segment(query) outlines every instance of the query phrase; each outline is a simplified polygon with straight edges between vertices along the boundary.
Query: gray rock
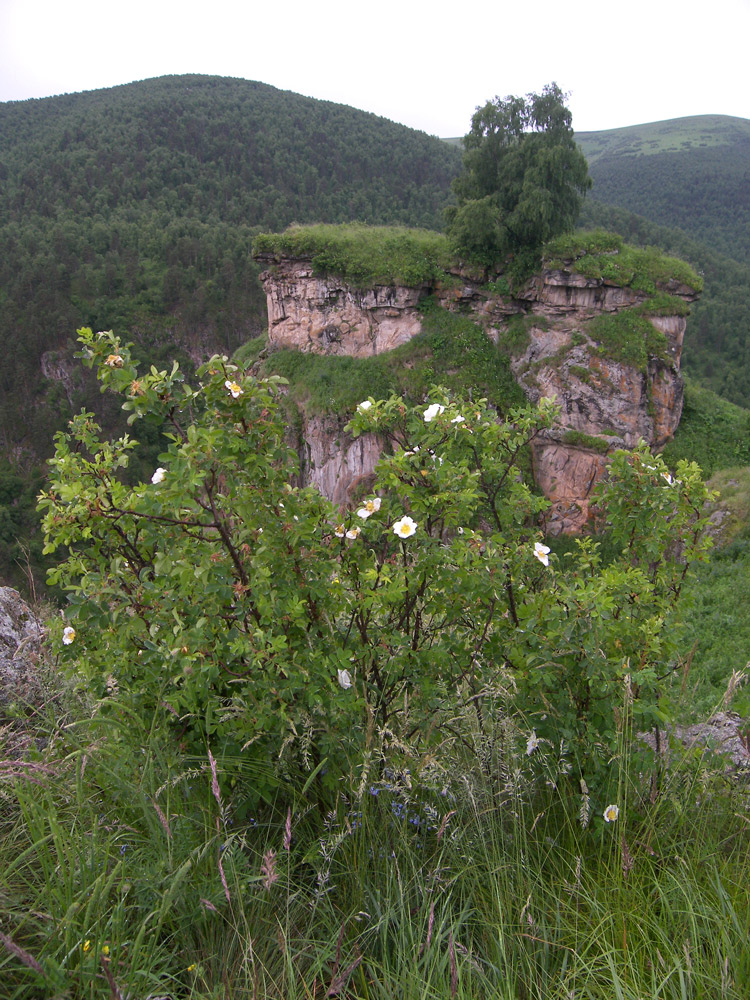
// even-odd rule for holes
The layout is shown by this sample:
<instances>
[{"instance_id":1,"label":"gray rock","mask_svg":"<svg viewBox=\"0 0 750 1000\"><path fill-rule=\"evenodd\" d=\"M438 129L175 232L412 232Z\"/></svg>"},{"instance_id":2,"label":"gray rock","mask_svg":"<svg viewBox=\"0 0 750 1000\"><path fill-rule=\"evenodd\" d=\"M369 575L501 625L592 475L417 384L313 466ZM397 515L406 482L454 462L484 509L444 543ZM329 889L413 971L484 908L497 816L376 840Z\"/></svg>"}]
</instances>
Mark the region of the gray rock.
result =
<instances>
[{"instance_id":1,"label":"gray rock","mask_svg":"<svg viewBox=\"0 0 750 1000\"><path fill-rule=\"evenodd\" d=\"M42 654L43 625L18 592L4 586L0 591L0 706L20 698L26 700L35 695L39 687L37 673Z\"/></svg>"},{"instance_id":2,"label":"gray rock","mask_svg":"<svg viewBox=\"0 0 750 1000\"><path fill-rule=\"evenodd\" d=\"M674 737L686 748L697 748L703 752L722 755L726 760L728 773L748 773L750 769L750 720L734 712L719 711L703 722L686 726L678 724L672 729L662 733L658 748L666 759L671 758L670 735ZM640 738L653 749L657 750L657 742L654 732L638 734Z\"/></svg>"}]
</instances>

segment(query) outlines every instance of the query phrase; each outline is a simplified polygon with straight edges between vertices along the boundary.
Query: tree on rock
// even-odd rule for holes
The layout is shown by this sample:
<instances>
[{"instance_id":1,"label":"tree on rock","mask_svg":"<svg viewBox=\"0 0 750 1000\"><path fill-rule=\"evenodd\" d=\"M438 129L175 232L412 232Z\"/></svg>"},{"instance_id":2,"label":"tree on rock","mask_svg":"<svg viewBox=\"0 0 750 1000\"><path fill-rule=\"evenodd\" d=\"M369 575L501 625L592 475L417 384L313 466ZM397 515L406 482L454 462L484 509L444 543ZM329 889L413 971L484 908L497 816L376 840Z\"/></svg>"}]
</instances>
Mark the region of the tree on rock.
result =
<instances>
[{"instance_id":1,"label":"tree on rock","mask_svg":"<svg viewBox=\"0 0 750 1000\"><path fill-rule=\"evenodd\" d=\"M529 263L538 258L540 248L548 240L574 228L585 192L591 186L586 159L574 140L571 113L565 105L565 94L553 83L544 87L541 94L528 94L526 98L509 96L502 100L498 97L477 109L473 116L471 130L464 138L464 173L452 183L458 204L447 209L448 232L458 253L484 265L492 265L511 255Z\"/></svg>"}]
</instances>

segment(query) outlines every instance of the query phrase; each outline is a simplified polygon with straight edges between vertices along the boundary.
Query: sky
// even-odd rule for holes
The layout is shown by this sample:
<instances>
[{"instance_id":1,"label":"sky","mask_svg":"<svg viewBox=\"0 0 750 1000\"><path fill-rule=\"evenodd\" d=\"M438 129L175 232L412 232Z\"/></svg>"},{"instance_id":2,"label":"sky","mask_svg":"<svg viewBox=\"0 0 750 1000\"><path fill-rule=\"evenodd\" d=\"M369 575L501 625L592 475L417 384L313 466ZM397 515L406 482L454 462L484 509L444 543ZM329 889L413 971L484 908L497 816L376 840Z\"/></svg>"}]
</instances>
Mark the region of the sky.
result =
<instances>
[{"instance_id":1,"label":"sky","mask_svg":"<svg viewBox=\"0 0 750 1000\"><path fill-rule=\"evenodd\" d=\"M0 0L0 103L103 88L170 74L199 73L255 80L311 97L350 105L441 137L461 136L469 130L474 109L493 98L537 92L553 80L567 93L575 131L595 131L691 115L720 114L750 118L750 87L747 82L750 0L633 0L619 4L587 0L565 4L557 0L475 0L471 3L445 3L440 0L379 0L374 4L345 0L264 0L128 0L127 4L101 0Z\"/></svg>"}]
</instances>

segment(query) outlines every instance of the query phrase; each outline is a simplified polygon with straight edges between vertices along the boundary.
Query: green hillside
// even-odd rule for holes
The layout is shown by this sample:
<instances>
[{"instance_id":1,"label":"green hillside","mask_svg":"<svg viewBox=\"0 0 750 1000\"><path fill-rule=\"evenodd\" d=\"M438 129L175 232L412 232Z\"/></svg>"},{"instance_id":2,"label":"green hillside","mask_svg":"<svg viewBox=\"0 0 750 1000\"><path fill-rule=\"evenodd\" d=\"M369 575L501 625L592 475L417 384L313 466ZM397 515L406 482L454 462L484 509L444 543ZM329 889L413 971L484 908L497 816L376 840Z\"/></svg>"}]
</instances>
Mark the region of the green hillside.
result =
<instances>
[{"instance_id":1,"label":"green hillside","mask_svg":"<svg viewBox=\"0 0 750 1000\"><path fill-rule=\"evenodd\" d=\"M152 359L176 352L184 358L233 348L261 331L266 321L264 298L249 251L252 238L260 229L281 229L293 221L360 221L440 228L450 182L460 166L460 155L433 137L349 107L307 98L255 82L204 76L174 76L80 94L0 105L0 331L5 351L0 376L0 423L4 441L33 455L45 452L59 420L99 395L81 383L64 350L77 327L128 330Z\"/></svg>"},{"instance_id":2,"label":"green hillside","mask_svg":"<svg viewBox=\"0 0 750 1000\"><path fill-rule=\"evenodd\" d=\"M677 119L597 132L579 132L576 138L587 158L594 183L591 198L634 212L662 225L679 228L711 249L746 264L750 264L750 120L726 116L707 115Z\"/></svg>"}]
</instances>

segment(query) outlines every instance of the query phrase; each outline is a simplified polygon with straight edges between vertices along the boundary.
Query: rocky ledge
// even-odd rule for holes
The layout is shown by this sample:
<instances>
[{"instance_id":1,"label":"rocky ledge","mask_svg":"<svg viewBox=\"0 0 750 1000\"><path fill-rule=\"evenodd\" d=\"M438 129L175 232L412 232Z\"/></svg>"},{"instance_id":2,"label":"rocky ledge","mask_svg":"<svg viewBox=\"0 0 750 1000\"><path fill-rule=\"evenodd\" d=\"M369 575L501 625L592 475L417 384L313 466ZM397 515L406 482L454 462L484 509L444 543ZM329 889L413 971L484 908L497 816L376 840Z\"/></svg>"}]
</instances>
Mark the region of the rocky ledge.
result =
<instances>
[{"instance_id":1,"label":"rocky ledge","mask_svg":"<svg viewBox=\"0 0 750 1000\"><path fill-rule=\"evenodd\" d=\"M511 369L531 402L544 397L555 398L562 411L557 426L534 446L534 477L551 502L546 529L552 534L580 532L590 520L590 494L606 468L608 452L621 447L634 447L641 439L657 450L673 435L682 414L683 386L679 370L688 304L698 296L690 287L673 282L661 289L659 308L649 315L650 294L601 279L587 278L571 270L545 270L512 296L502 295L458 272L443 286L353 288L339 278L316 275L310 260L275 256L261 276L268 303L269 348L363 357L392 350L421 333L420 299L432 293L445 308L471 314L493 340L502 344L511 325L522 328L521 344L515 337ZM344 503L355 485L371 474L380 452L377 439L348 440L338 419L314 418L304 429L300 448L304 481L313 482L330 498ZM643 338L638 357L604 335L598 317L634 318L654 334ZM680 306L669 315L669 301Z\"/></svg>"}]
</instances>

